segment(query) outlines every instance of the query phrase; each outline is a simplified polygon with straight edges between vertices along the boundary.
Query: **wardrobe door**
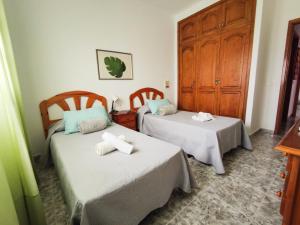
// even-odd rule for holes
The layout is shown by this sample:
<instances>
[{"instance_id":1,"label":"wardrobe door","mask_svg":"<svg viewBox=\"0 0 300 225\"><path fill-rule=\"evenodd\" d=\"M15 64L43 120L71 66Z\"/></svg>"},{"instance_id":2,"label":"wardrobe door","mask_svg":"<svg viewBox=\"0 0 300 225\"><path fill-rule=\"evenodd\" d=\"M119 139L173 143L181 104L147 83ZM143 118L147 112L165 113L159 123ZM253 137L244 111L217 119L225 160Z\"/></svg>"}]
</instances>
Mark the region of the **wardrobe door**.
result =
<instances>
[{"instance_id":1,"label":"wardrobe door","mask_svg":"<svg viewBox=\"0 0 300 225\"><path fill-rule=\"evenodd\" d=\"M253 15L252 17L253 9L254 5L255 7L255 1L253 0L228 0L223 2L223 10L224 20L221 25L223 29L227 30L237 28L246 25L250 24L252 21Z\"/></svg>"},{"instance_id":2,"label":"wardrobe door","mask_svg":"<svg viewBox=\"0 0 300 225\"><path fill-rule=\"evenodd\" d=\"M179 109L184 110L190 111L194 111L195 109L195 64L196 60L195 47L194 41L189 41L191 42L185 42L181 44L180 43L179 52L179 102L178 100L179 105Z\"/></svg>"},{"instance_id":3,"label":"wardrobe door","mask_svg":"<svg viewBox=\"0 0 300 225\"><path fill-rule=\"evenodd\" d=\"M223 20L223 7L222 5L218 5L214 7L207 10L202 13L199 14L198 19L198 37L201 37L209 35L215 35L220 33L221 24Z\"/></svg>"},{"instance_id":4,"label":"wardrobe door","mask_svg":"<svg viewBox=\"0 0 300 225\"><path fill-rule=\"evenodd\" d=\"M217 90L216 86L218 70L219 61L220 41L220 35L215 36L210 36L198 42L197 47L197 58L196 71L197 89L196 97L197 95L196 108L197 111L208 112L213 114L217 114Z\"/></svg>"},{"instance_id":5,"label":"wardrobe door","mask_svg":"<svg viewBox=\"0 0 300 225\"><path fill-rule=\"evenodd\" d=\"M180 22L179 25L178 29L179 31L179 38L180 42L188 41L194 39L195 39L196 35L196 26L195 17L189 17L189 18Z\"/></svg>"},{"instance_id":6,"label":"wardrobe door","mask_svg":"<svg viewBox=\"0 0 300 225\"><path fill-rule=\"evenodd\" d=\"M248 68L250 41L250 26L246 26L225 33L221 35L220 62L220 73L218 79L220 80L219 89L219 108L218 110L220 115L226 116L233 117L243 118L243 109L245 102L245 93L247 88L246 84L248 80Z\"/></svg>"}]
</instances>

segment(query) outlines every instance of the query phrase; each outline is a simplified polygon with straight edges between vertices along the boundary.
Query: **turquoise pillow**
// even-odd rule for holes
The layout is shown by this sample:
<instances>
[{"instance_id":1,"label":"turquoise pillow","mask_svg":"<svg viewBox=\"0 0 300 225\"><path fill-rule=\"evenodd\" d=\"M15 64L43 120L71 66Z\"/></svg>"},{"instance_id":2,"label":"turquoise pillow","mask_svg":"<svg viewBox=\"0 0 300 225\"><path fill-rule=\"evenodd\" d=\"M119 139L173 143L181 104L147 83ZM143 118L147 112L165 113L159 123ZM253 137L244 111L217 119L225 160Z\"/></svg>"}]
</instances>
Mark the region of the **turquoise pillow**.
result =
<instances>
[{"instance_id":1,"label":"turquoise pillow","mask_svg":"<svg viewBox=\"0 0 300 225\"><path fill-rule=\"evenodd\" d=\"M86 120L97 119L104 119L107 121L107 125L111 125L111 122L108 116L106 109L102 106L98 106L91 108L82 110L66 111L65 111L63 115L65 126L65 134L69 134L77 132L79 132L79 123Z\"/></svg>"},{"instance_id":2,"label":"turquoise pillow","mask_svg":"<svg viewBox=\"0 0 300 225\"><path fill-rule=\"evenodd\" d=\"M147 103L149 107L152 114L156 114L157 116L159 108L161 106L170 104L168 100L166 99L160 99L158 100L147 100Z\"/></svg>"}]
</instances>

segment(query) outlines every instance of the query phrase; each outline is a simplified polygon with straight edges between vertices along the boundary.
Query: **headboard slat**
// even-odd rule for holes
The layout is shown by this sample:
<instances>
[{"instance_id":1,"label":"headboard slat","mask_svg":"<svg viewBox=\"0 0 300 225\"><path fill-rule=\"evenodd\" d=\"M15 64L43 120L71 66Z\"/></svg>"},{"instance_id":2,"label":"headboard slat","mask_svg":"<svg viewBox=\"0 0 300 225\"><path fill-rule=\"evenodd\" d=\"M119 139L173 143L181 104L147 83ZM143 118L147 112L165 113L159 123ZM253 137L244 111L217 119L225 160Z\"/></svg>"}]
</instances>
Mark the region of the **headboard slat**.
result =
<instances>
[{"instance_id":1,"label":"headboard slat","mask_svg":"<svg viewBox=\"0 0 300 225\"><path fill-rule=\"evenodd\" d=\"M146 87L148 88L143 88L138 90L130 95L130 107L131 111L137 112L135 111L137 111L139 107L135 107L134 100L135 102L135 98L137 98L139 99L142 106L145 104L144 97L143 95L145 94L147 99L150 99L150 93L154 93L153 94L151 98L153 100L157 99L157 98L159 95L162 100L164 97L164 93L154 88L152 88Z\"/></svg>"},{"instance_id":2,"label":"headboard slat","mask_svg":"<svg viewBox=\"0 0 300 225\"><path fill-rule=\"evenodd\" d=\"M80 110L81 108L81 97L80 96L77 96L73 97L76 109L76 110Z\"/></svg>"},{"instance_id":3,"label":"headboard slat","mask_svg":"<svg viewBox=\"0 0 300 225\"><path fill-rule=\"evenodd\" d=\"M61 107L63 111L70 111L70 108L68 104L65 100L62 100L56 103L56 104L60 106Z\"/></svg>"},{"instance_id":4,"label":"headboard slat","mask_svg":"<svg viewBox=\"0 0 300 225\"><path fill-rule=\"evenodd\" d=\"M150 92L146 92L146 98L149 99L150 99Z\"/></svg>"},{"instance_id":5,"label":"headboard slat","mask_svg":"<svg viewBox=\"0 0 300 225\"><path fill-rule=\"evenodd\" d=\"M66 99L73 98L77 110L81 110L81 98L84 97L88 97L86 109L87 108L91 108L96 100L100 101L101 103L105 108L107 111L107 101L105 97L91 92L83 91L70 91L72 92L67 92L59 94L41 102L39 106L42 118L44 133L47 138L48 132L48 130L51 125L59 120L60 119L50 120L49 116L49 112L48 109L53 105L58 105L64 111L69 111L70 107L67 102Z\"/></svg>"},{"instance_id":6,"label":"headboard slat","mask_svg":"<svg viewBox=\"0 0 300 225\"><path fill-rule=\"evenodd\" d=\"M137 96L139 99L142 105L146 104L145 103L144 99L142 95Z\"/></svg>"},{"instance_id":7,"label":"headboard slat","mask_svg":"<svg viewBox=\"0 0 300 225\"><path fill-rule=\"evenodd\" d=\"M92 107L92 106L94 103L96 99L94 98L88 98L88 100L86 104L86 108L88 108Z\"/></svg>"}]
</instances>

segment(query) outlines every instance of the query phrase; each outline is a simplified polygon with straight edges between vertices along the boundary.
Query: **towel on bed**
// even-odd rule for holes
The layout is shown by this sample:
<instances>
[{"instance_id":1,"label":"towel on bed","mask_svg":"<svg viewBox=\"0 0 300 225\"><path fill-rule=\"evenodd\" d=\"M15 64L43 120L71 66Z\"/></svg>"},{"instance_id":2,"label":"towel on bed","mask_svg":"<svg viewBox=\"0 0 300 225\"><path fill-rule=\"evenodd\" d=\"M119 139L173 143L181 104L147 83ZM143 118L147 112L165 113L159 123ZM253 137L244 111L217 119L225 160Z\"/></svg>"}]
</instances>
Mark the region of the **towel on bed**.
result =
<instances>
[{"instance_id":1,"label":"towel on bed","mask_svg":"<svg viewBox=\"0 0 300 225\"><path fill-rule=\"evenodd\" d=\"M122 152L127 154L131 154L133 150L133 145L129 144L126 142L118 138L114 135L108 132L104 132L104 134L102 136L103 140L110 143L110 144L118 150Z\"/></svg>"},{"instance_id":2,"label":"towel on bed","mask_svg":"<svg viewBox=\"0 0 300 225\"><path fill-rule=\"evenodd\" d=\"M95 148L96 154L102 156L107 154L111 152L116 150L116 149L113 145L112 143L106 141L102 141L102 142L96 144ZM125 139L126 139L124 135L120 135L119 137L118 135L118 139L125 141Z\"/></svg>"},{"instance_id":3,"label":"towel on bed","mask_svg":"<svg viewBox=\"0 0 300 225\"><path fill-rule=\"evenodd\" d=\"M193 114L192 119L196 121L204 122L212 120L214 120L214 117L209 113L200 112L196 115L194 115Z\"/></svg>"}]
</instances>

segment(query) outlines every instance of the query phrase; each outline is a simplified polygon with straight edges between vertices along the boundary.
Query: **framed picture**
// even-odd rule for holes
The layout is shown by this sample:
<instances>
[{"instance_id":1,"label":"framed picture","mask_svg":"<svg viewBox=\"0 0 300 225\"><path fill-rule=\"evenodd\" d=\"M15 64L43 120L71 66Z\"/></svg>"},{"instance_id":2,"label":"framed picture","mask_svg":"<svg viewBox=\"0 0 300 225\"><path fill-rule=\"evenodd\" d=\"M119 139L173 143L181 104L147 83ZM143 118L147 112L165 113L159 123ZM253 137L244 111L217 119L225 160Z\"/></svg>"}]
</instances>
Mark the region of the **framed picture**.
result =
<instances>
[{"instance_id":1,"label":"framed picture","mask_svg":"<svg viewBox=\"0 0 300 225\"><path fill-rule=\"evenodd\" d=\"M98 71L99 79L102 80L132 80L133 78L132 54L128 53L117 52L97 49L96 51L97 59Z\"/></svg>"}]
</instances>

